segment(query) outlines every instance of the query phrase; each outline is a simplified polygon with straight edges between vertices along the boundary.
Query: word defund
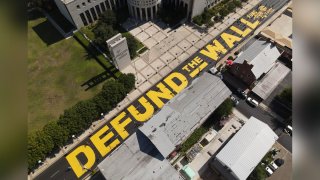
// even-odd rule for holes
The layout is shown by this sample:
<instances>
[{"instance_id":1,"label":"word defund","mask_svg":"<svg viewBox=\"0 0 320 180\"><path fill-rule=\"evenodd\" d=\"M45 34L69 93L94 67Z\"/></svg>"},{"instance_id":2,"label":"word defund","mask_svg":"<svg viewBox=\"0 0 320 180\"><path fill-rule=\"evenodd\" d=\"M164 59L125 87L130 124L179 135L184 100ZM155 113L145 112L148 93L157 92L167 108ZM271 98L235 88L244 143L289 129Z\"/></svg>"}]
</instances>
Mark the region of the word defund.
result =
<instances>
[{"instance_id":1,"label":"word defund","mask_svg":"<svg viewBox=\"0 0 320 180\"><path fill-rule=\"evenodd\" d=\"M242 30L234 25L230 27L224 32L189 59L177 68L170 74L139 98L133 102L125 109L114 118L108 122L90 137L90 140L93 145L81 145L76 148L65 157L77 177L79 178L84 175L87 171L95 165L97 158L104 158L109 154L134 132L137 128L137 125L131 133L128 127L146 122L152 117L157 110L162 108L166 102L167 102L180 92L185 89L194 78L210 64L217 62L221 55L225 54L230 50L245 37L249 35L260 24L262 19L266 18L271 12L252 22L241 17L240 22L246 27ZM232 34L226 32L231 30ZM222 46L224 42L227 46ZM81 157L85 157L85 160L81 159Z\"/></svg>"}]
</instances>

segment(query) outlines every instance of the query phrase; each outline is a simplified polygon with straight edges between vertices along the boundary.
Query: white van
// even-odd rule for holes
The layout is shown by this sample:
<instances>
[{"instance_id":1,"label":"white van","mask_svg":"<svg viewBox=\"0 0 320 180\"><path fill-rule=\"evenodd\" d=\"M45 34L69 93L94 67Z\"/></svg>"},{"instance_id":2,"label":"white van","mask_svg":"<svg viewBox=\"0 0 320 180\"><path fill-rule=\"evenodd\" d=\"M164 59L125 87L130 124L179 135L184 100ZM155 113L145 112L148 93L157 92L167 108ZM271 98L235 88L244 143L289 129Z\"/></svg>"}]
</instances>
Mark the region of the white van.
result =
<instances>
[{"instance_id":1,"label":"white van","mask_svg":"<svg viewBox=\"0 0 320 180\"><path fill-rule=\"evenodd\" d=\"M259 104L256 100L250 97L247 98L247 102L248 102L254 106L257 107Z\"/></svg>"}]
</instances>

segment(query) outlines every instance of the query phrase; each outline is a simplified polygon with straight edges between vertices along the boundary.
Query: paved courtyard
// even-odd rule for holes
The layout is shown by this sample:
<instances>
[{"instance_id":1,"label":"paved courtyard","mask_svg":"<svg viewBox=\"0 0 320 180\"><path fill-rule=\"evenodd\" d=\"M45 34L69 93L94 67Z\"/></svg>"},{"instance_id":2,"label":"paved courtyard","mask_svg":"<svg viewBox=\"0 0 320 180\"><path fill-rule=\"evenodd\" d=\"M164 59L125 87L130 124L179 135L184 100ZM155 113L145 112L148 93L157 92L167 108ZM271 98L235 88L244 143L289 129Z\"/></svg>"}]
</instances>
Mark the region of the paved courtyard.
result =
<instances>
[{"instance_id":1,"label":"paved courtyard","mask_svg":"<svg viewBox=\"0 0 320 180\"><path fill-rule=\"evenodd\" d=\"M137 79L136 84L136 90L132 93L118 106L118 110L121 110L126 105L128 100L132 100L140 94L144 93L150 87L156 83L183 62L203 47L229 26L262 0L252 0L247 3L245 3L242 9L237 8L236 13L229 14L222 23L216 23L213 27L206 29L199 28L190 23L185 24L176 29L172 29L162 22L160 21L155 21L141 22L130 19L122 25L123 27L128 30L131 34L145 45L149 50L132 61L132 65L123 70L123 73L134 73Z\"/></svg>"}]
</instances>

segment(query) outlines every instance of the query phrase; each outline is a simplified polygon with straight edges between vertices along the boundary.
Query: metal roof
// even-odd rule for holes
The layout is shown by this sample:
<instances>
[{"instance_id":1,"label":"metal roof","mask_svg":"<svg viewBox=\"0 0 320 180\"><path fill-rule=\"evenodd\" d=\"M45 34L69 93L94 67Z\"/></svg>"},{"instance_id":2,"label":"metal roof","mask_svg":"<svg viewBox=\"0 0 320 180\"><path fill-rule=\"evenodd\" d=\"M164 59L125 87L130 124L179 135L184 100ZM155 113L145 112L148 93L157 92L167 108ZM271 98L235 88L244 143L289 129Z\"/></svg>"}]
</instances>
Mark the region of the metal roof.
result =
<instances>
[{"instance_id":1,"label":"metal roof","mask_svg":"<svg viewBox=\"0 0 320 180\"><path fill-rule=\"evenodd\" d=\"M266 99L281 82L286 76L290 71L291 70L281 63L277 62L273 68L267 73L265 77L262 78L252 90L253 92L263 99Z\"/></svg>"},{"instance_id":2,"label":"metal roof","mask_svg":"<svg viewBox=\"0 0 320 180\"><path fill-rule=\"evenodd\" d=\"M151 141L165 158L175 149L175 146L183 142L194 130L199 127L216 108L226 99L231 95L231 92L219 77L213 75L208 73L205 73L195 80L193 82L190 86L177 95L166 104L157 114L141 127L139 128Z\"/></svg>"},{"instance_id":3,"label":"metal roof","mask_svg":"<svg viewBox=\"0 0 320 180\"><path fill-rule=\"evenodd\" d=\"M251 70L257 79L264 73L267 73L271 68L274 64L277 59L280 55L280 53L276 47L270 43L261 40L257 40L247 48L239 57L235 59L234 63L238 63L241 64L246 60L248 63L253 65L253 67Z\"/></svg>"},{"instance_id":4,"label":"metal roof","mask_svg":"<svg viewBox=\"0 0 320 180\"><path fill-rule=\"evenodd\" d=\"M120 180L118 179L127 180L149 180L153 179L166 180L184 180L181 176L171 165L166 159L164 159L157 149L154 146L141 132L137 132L132 135L117 149L98 165L98 167L103 175L107 180Z\"/></svg>"},{"instance_id":5,"label":"metal roof","mask_svg":"<svg viewBox=\"0 0 320 180\"><path fill-rule=\"evenodd\" d=\"M270 149L278 138L278 137L267 124L264 123L252 116L246 123L234 136L217 155L216 159L229 168L234 175L241 180L245 180L262 159L265 155Z\"/></svg>"}]
</instances>

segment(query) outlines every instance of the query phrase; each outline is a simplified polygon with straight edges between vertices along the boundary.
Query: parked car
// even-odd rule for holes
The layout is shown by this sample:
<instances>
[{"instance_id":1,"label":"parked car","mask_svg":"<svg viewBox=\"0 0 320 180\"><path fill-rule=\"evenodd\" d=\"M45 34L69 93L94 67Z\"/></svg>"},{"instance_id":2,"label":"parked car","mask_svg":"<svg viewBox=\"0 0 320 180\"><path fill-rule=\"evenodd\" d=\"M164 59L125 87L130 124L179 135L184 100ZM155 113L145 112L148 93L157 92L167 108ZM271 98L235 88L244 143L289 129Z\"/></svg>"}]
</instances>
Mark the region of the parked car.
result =
<instances>
[{"instance_id":1,"label":"parked car","mask_svg":"<svg viewBox=\"0 0 320 180\"><path fill-rule=\"evenodd\" d=\"M273 171L267 166L265 169L267 173L268 176L271 176L273 173Z\"/></svg>"},{"instance_id":2,"label":"parked car","mask_svg":"<svg viewBox=\"0 0 320 180\"><path fill-rule=\"evenodd\" d=\"M283 165L284 164L284 160L279 158L278 157L275 161L274 160L275 164L279 167Z\"/></svg>"},{"instance_id":3,"label":"parked car","mask_svg":"<svg viewBox=\"0 0 320 180\"><path fill-rule=\"evenodd\" d=\"M250 97L247 98L247 102L248 102L254 106L257 107L259 104L256 100Z\"/></svg>"},{"instance_id":4,"label":"parked car","mask_svg":"<svg viewBox=\"0 0 320 180\"><path fill-rule=\"evenodd\" d=\"M230 98L233 102L236 107L239 103L238 99L231 95Z\"/></svg>"},{"instance_id":5,"label":"parked car","mask_svg":"<svg viewBox=\"0 0 320 180\"><path fill-rule=\"evenodd\" d=\"M246 99L247 98L247 94L244 92L246 91L244 91L239 88L238 87L237 91L242 98Z\"/></svg>"},{"instance_id":6,"label":"parked car","mask_svg":"<svg viewBox=\"0 0 320 180\"><path fill-rule=\"evenodd\" d=\"M274 171L278 169L278 166L273 162L272 161L269 165L270 168Z\"/></svg>"}]
</instances>

